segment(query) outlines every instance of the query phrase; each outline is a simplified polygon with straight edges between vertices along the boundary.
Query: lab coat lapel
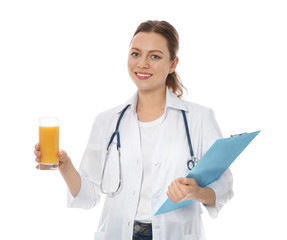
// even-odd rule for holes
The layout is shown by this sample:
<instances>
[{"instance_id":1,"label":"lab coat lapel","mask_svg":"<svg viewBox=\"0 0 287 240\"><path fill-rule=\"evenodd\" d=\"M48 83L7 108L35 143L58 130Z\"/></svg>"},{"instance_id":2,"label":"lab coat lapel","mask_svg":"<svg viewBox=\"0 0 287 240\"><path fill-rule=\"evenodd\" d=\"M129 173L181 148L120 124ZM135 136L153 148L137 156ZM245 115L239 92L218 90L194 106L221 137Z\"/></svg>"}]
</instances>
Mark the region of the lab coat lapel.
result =
<instances>
[{"instance_id":1,"label":"lab coat lapel","mask_svg":"<svg viewBox=\"0 0 287 240\"><path fill-rule=\"evenodd\" d=\"M131 98L123 105L122 109L128 104L130 105L125 114L121 125L119 130L120 132L122 150L123 178L123 186L124 194L135 197L139 197L139 191L136 189L140 189L141 182L143 169L142 159L142 155L140 141L140 133L137 115L136 112L137 94L136 94ZM130 211L135 207L135 212L137 207L137 202L130 202Z\"/></svg>"},{"instance_id":2,"label":"lab coat lapel","mask_svg":"<svg viewBox=\"0 0 287 240\"><path fill-rule=\"evenodd\" d=\"M168 187L172 181L179 177L184 177L186 173L185 163L189 155L185 136L185 130L181 110L187 111L187 108L183 101L175 95L167 88L166 93L166 99L165 116L159 131L157 143L155 147L152 162L153 166L153 212L157 211L160 206L167 198L166 192ZM178 164L174 164L175 160Z\"/></svg>"}]
</instances>

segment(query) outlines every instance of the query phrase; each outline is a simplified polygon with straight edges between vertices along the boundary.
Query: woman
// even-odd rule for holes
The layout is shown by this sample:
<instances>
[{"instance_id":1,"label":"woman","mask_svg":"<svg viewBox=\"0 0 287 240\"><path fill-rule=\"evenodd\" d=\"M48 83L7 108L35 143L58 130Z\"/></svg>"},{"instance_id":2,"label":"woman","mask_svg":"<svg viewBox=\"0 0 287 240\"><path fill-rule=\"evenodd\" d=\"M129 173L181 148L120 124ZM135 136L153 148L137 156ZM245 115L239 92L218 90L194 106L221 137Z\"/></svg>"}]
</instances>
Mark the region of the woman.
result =
<instances>
[{"instance_id":1,"label":"woman","mask_svg":"<svg viewBox=\"0 0 287 240\"><path fill-rule=\"evenodd\" d=\"M164 21L148 21L139 25L131 41L128 62L128 70L131 78L137 86L137 93L124 104L102 113L97 116L94 123L88 144L78 172L74 167L65 151L60 151L60 165L59 169L68 186L68 206L88 209L93 207L99 202L101 195L101 190L110 189L115 192L119 181L119 170L121 169L122 183L117 194L107 194L102 215L95 239L153 239L157 240L192 239L205 239L201 218L201 203L205 206L212 217L216 217L220 209L233 196L232 185L232 173L228 170L216 181L206 187L199 187L194 179L182 177L189 173L186 164L190 157L190 153L185 126L181 109L185 111L190 133L194 155L200 158L205 153L215 140L222 137L214 116L212 110L196 104L181 100L183 87L175 71L178 63L177 53L179 45L177 32L173 26ZM104 168L107 146L115 130L117 122L123 112L118 129L120 134L121 168L118 168L118 155L109 155L107 164ZM152 216L168 196L174 202L190 199L198 201L185 207L156 216ZM39 145L35 147L36 161L39 162L41 155ZM117 134L110 147L115 146L117 139Z\"/></svg>"}]
</instances>

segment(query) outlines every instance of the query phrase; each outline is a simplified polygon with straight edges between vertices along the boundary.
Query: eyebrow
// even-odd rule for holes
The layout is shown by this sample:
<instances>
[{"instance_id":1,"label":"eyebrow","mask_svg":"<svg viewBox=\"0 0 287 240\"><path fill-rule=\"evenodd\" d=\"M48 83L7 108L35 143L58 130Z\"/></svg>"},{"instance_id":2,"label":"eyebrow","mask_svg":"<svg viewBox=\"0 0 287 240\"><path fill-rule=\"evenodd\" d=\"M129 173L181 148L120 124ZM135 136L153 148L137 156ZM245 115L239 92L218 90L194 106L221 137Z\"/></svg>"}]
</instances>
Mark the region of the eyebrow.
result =
<instances>
[{"instance_id":1,"label":"eyebrow","mask_svg":"<svg viewBox=\"0 0 287 240\"><path fill-rule=\"evenodd\" d=\"M158 52L164 55L164 53L162 51L158 50L151 50L147 51L150 53L154 52ZM130 49L133 50L140 51L140 52L142 51L138 48L133 47L133 48Z\"/></svg>"}]
</instances>

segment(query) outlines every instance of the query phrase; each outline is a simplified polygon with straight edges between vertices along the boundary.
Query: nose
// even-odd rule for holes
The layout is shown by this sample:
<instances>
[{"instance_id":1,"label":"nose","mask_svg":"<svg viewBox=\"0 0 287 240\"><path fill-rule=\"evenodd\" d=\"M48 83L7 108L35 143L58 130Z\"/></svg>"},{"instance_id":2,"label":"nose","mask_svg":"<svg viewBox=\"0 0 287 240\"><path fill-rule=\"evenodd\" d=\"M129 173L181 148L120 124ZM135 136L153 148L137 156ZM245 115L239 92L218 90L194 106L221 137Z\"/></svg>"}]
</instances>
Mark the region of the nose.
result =
<instances>
[{"instance_id":1,"label":"nose","mask_svg":"<svg viewBox=\"0 0 287 240\"><path fill-rule=\"evenodd\" d=\"M144 69L149 68L149 63L147 58L145 57L141 57L139 60L138 64L137 65L138 67Z\"/></svg>"}]
</instances>

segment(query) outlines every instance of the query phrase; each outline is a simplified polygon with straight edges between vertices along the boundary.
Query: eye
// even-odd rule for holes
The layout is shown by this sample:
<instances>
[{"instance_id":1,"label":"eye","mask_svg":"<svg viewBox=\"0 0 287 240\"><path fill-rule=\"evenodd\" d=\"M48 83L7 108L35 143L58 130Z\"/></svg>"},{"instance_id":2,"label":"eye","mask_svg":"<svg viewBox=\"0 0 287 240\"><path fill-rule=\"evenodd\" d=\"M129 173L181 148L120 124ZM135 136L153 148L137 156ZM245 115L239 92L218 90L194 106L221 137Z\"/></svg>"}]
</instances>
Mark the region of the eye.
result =
<instances>
[{"instance_id":1,"label":"eye","mask_svg":"<svg viewBox=\"0 0 287 240\"><path fill-rule=\"evenodd\" d=\"M138 55L140 54L136 52L132 52L131 55L131 56L136 57L140 56Z\"/></svg>"},{"instance_id":2,"label":"eye","mask_svg":"<svg viewBox=\"0 0 287 240\"><path fill-rule=\"evenodd\" d=\"M156 55L152 55L151 58L154 59L161 59L160 56Z\"/></svg>"}]
</instances>

